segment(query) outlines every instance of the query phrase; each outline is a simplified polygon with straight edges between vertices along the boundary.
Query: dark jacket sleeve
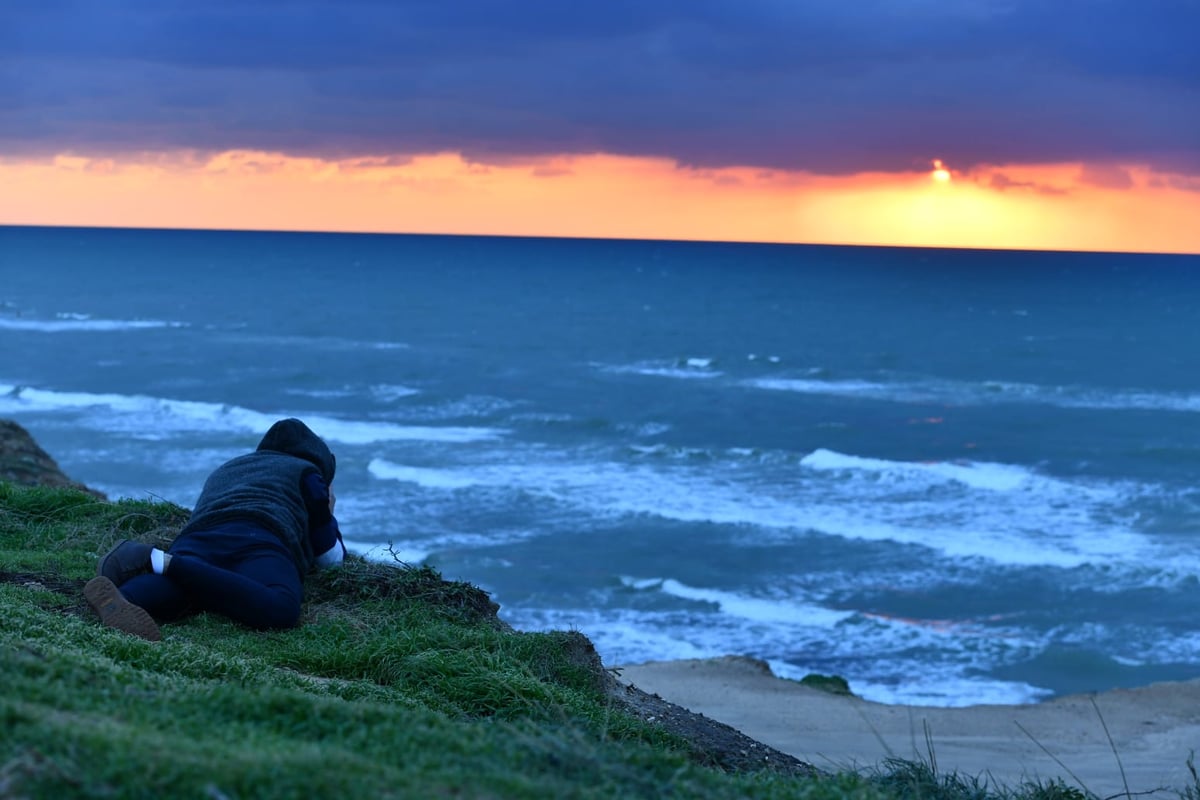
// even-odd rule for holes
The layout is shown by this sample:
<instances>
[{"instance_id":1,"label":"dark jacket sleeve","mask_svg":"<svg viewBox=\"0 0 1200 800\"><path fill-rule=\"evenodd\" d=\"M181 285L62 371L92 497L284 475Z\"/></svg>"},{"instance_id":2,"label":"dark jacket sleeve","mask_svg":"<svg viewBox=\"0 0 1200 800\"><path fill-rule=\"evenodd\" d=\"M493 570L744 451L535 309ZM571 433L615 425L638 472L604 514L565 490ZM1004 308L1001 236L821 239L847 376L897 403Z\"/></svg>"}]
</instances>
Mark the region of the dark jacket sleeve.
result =
<instances>
[{"instance_id":1,"label":"dark jacket sleeve","mask_svg":"<svg viewBox=\"0 0 1200 800\"><path fill-rule=\"evenodd\" d=\"M340 530L336 519L329 509L329 488L318 471L314 470L305 475L303 481L303 490L309 521L309 535L313 553L319 566L329 566L341 562L346 553Z\"/></svg>"}]
</instances>

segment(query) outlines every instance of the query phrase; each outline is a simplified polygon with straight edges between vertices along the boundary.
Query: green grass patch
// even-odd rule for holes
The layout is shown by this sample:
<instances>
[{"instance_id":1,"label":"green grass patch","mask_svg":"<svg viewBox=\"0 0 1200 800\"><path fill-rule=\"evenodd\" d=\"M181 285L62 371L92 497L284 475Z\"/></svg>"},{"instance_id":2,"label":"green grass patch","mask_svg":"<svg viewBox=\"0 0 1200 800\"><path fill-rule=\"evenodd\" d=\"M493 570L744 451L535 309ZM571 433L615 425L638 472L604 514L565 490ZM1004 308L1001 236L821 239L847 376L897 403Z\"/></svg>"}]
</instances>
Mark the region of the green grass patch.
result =
<instances>
[{"instance_id":1,"label":"green grass patch","mask_svg":"<svg viewBox=\"0 0 1200 800\"><path fill-rule=\"evenodd\" d=\"M187 511L171 504L126 500L110 504L69 489L27 489L0 482L0 731L0 797L238 797L272 798L351 797L671 797L832 799L1004 797L952 776L921 773L919 764L898 762L879 774L847 773L806 778L768 772L732 774L698 764L687 743L625 711L609 698L602 666L589 641L577 632L522 633L498 621L491 598L471 584L446 581L433 570L356 559L310 578L301 627L262 633L204 613L164 628L164 641L152 644L100 626L82 601L81 591L100 554L125 537L165 546L187 519ZM1031 787L1025 796L1042 800L1081 800L1064 786Z\"/></svg>"}]
</instances>

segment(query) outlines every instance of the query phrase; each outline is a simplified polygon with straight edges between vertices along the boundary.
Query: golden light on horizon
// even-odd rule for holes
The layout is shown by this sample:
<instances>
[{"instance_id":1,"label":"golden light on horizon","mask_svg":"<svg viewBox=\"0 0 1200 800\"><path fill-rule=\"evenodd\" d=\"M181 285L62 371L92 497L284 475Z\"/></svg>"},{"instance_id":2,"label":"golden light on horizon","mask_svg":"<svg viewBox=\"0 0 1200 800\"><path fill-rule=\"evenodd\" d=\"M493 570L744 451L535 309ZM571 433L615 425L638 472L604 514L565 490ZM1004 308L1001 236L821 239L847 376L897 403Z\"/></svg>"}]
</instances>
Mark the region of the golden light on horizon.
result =
<instances>
[{"instance_id":1,"label":"golden light on horizon","mask_svg":"<svg viewBox=\"0 0 1200 800\"><path fill-rule=\"evenodd\" d=\"M933 166L934 168L931 174L932 179L936 182L941 183L949 183L952 177L950 172L944 165L940 159L933 159Z\"/></svg>"},{"instance_id":2,"label":"golden light on horizon","mask_svg":"<svg viewBox=\"0 0 1200 800\"><path fill-rule=\"evenodd\" d=\"M1189 188L1200 176L1155 173L1144 167L1130 167L1131 187L1104 187L1080 180L1080 164L987 166L959 173L932 159L930 172L875 173L835 176L750 168L693 169L669 160L605 155L540 157L488 164L449 151L401 158L341 159L300 158L272 152L230 151L209 156L188 152L150 153L131 158L72 155L24 160L0 157L0 224L558 236L1070 250L1200 253L1200 192Z\"/></svg>"}]
</instances>

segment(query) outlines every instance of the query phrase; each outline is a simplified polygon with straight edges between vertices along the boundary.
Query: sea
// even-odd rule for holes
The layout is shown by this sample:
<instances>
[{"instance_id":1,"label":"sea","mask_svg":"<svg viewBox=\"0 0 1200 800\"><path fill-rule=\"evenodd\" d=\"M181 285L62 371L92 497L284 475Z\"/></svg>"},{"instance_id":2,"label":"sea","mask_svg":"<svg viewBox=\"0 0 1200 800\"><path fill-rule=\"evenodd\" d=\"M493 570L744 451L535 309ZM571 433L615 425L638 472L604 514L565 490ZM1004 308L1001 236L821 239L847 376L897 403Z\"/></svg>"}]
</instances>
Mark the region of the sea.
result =
<instances>
[{"instance_id":1,"label":"sea","mask_svg":"<svg viewBox=\"0 0 1200 800\"><path fill-rule=\"evenodd\" d=\"M1200 257L1184 256L524 238L1 227L0 232L0 415L24 425L69 475L115 498L163 499L190 507L210 469L253 447L273 420L298 416L328 441L338 457L337 514L349 548L370 558L432 567L489 591L505 620L522 631L579 630L591 638L606 665L737 655L764 660L778 676L839 675L868 700L938 706L1030 703L1065 694L1200 677Z\"/></svg>"}]
</instances>

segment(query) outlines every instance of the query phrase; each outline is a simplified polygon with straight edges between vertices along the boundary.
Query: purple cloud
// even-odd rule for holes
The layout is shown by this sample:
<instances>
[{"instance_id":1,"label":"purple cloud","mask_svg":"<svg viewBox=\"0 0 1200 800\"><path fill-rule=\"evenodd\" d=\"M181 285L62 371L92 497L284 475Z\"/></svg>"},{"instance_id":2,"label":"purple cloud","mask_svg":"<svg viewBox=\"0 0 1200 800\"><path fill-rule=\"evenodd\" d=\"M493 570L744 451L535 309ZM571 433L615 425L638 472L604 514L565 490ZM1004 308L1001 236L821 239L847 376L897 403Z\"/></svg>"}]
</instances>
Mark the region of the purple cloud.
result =
<instances>
[{"instance_id":1,"label":"purple cloud","mask_svg":"<svg viewBox=\"0 0 1200 800\"><path fill-rule=\"evenodd\" d=\"M331 157L387 155L452 150L483 160L546 154L599 152L672 158L699 169L735 165L836 174L870 170L925 169L934 156L961 170L982 164L1066 162L1146 164L1166 172L1200 174L1200 48L1195 47L1200 5L1180 0L833 0L737 2L733 0L607 0L603 3L400 0L210 0L204 4L179 0L44 0L0 6L0 152L12 155L63 151L112 153L184 147L205 150L252 148Z\"/></svg>"},{"instance_id":2,"label":"purple cloud","mask_svg":"<svg viewBox=\"0 0 1200 800\"><path fill-rule=\"evenodd\" d=\"M1068 190L1062 188L1030 181L1021 181L1015 180L1003 173L998 172L991 174L988 186L1001 192L1010 189L1026 189L1044 195L1068 195Z\"/></svg>"},{"instance_id":3,"label":"purple cloud","mask_svg":"<svg viewBox=\"0 0 1200 800\"><path fill-rule=\"evenodd\" d=\"M1118 166L1109 164L1084 164L1079 175L1080 181L1086 184L1099 187L1119 190L1131 188L1134 184L1133 180L1128 171Z\"/></svg>"}]
</instances>

